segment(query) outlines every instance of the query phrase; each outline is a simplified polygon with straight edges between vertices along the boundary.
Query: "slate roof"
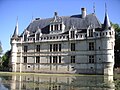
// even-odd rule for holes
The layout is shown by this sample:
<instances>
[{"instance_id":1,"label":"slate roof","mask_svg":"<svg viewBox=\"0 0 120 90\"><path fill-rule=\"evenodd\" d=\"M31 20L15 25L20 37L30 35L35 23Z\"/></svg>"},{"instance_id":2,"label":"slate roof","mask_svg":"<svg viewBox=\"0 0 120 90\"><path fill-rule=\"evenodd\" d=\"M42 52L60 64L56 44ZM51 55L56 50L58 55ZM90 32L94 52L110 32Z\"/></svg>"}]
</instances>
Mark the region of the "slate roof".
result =
<instances>
[{"instance_id":1,"label":"slate roof","mask_svg":"<svg viewBox=\"0 0 120 90\"><path fill-rule=\"evenodd\" d=\"M83 30L88 28L88 26L92 24L93 26L94 24L94 28L101 28L102 26L102 25L97 18L95 14L90 14L86 15L86 17L85 18L81 18L81 14L77 14L79 15L65 16L63 16L61 17L63 22L65 26L65 31L68 31L73 25L76 29L80 29ZM45 19L41 19L35 20L29 24L30 25L26 28L29 32L30 30L30 33L34 33L37 29L38 27L43 31L41 32L45 34L49 33L49 26L50 22L54 19L52 18L49 18Z\"/></svg>"},{"instance_id":2,"label":"slate roof","mask_svg":"<svg viewBox=\"0 0 120 90\"><path fill-rule=\"evenodd\" d=\"M109 18L107 13L105 13L104 25L103 28L106 29L110 28L111 27Z\"/></svg>"}]
</instances>

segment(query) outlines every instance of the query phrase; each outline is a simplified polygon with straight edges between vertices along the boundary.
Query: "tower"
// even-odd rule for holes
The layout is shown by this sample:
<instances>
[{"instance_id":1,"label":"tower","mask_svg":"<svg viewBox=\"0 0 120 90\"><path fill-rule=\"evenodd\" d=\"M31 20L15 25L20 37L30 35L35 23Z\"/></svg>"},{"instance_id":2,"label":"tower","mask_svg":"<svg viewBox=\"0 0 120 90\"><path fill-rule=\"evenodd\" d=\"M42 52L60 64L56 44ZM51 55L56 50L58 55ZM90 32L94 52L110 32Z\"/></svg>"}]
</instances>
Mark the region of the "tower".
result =
<instances>
[{"instance_id":1,"label":"tower","mask_svg":"<svg viewBox=\"0 0 120 90\"><path fill-rule=\"evenodd\" d=\"M105 16L104 21L102 34L104 35L102 39L102 44L103 54L102 52L103 56L103 68L104 70L103 71L104 75L113 75L114 61L114 44L115 38L114 34L115 36L114 30L111 25L110 22L107 11L106 3L105 5Z\"/></svg>"},{"instance_id":2,"label":"tower","mask_svg":"<svg viewBox=\"0 0 120 90\"><path fill-rule=\"evenodd\" d=\"M12 71L15 72L16 72L16 68L17 56L17 47L18 33L18 18L17 20L14 32L11 39L11 57Z\"/></svg>"}]
</instances>

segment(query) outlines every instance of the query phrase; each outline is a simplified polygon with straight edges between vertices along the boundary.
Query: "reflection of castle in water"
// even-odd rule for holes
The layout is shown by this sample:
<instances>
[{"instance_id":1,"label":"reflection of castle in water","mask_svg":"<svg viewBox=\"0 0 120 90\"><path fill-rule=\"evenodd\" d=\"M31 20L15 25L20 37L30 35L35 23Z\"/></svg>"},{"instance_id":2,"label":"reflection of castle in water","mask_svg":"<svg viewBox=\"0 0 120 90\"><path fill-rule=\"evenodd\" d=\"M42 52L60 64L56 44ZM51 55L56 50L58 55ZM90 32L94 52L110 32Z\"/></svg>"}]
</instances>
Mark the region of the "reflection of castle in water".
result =
<instances>
[{"instance_id":1,"label":"reflection of castle in water","mask_svg":"<svg viewBox=\"0 0 120 90\"><path fill-rule=\"evenodd\" d=\"M82 90L80 89L85 90L114 90L113 76L61 76L53 75L55 76L50 75L52 76L46 75L13 75L12 78L11 89L14 90L19 90L17 89L22 90Z\"/></svg>"}]
</instances>

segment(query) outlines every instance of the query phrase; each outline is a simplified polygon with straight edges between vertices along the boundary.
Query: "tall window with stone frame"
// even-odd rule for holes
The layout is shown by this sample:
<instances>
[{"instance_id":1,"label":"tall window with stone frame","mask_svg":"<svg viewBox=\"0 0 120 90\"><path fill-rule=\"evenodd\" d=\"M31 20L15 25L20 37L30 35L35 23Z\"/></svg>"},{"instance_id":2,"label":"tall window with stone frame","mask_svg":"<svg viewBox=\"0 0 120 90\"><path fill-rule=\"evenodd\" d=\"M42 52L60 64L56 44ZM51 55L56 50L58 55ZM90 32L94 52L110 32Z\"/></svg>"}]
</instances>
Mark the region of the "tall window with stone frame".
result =
<instances>
[{"instance_id":1,"label":"tall window with stone frame","mask_svg":"<svg viewBox=\"0 0 120 90\"><path fill-rule=\"evenodd\" d=\"M89 50L92 51L95 49L94 42L89 42Z\"/></svg>"},{"instance_id":2,"label":"tall window with stone frame","mask_svg":"<svg viewBox=\"0 0 120 90\"><path fill-rule=\"evenodd\" d=\"M93 37L93 29L90 29L89 32L89 37Z\"/></svg>"},{"instance_id":3,"label":"tall window with stone frame","mask_svg":"<svg viewBox=\"0 0 120 90\"><path fill-rule=\"evenodd\" d=\"M71 31L71 38L75 38L75 31Z\"/></svg>"},{"instance_id":4,"label":"tall window with stone frame","mask_svg":"<svg viewBox=\"0 0 120 90\"><path fill-rule=\"evenodd\" d=\"M94 55L90 55L89 58L89 63L94 63L95 62Z\"/></svg>"},{"instance_id":5,"label":"tall window with stone frame","mask_svg":"<svg viewBox=\"0 0 120 90\"><path fill-rule=\"evenodd\" d=\"M71 56L71 63L75 63L75 56Z\"/></svg>"},{"instance_id":6,"label":"tall window with stone frame","mask_svg":"<svg viewBox=\"0 0 120 90\"><path fill-rule=\"evenodd\" d=\"M24 46L24 52L27 52L28 48L28 46Z\"/></svg>"},{"instance_id":7,"label":"tall window with stone frame","mask_svg":"<svg viewBox=\"0 0 120 90\"><path fill-rule=\"evenodd\" d=\"M36 56L36 63L40 63L40 56Z\"/></svg>"},{"instance_id":8,"label":"tall window with stone frame","mask_svg":"<svg viewBox=\"0 0 120 90\"><path fill-rule=\"evenodd\" d=\"M51 25L51 31L53 31L53 25Z\"/></svg>"},{"instance_id":9,"label":"tall window with stone frame","mask_svg":"<svg viewBox=\"0 0 120 90\"><path fill-rule=\"evenodd\" d=\"M38 32L36 35L36 40L39 41L40 34Z\"/></svg>"},{"instance_id":10,"label":"tall window with stone frame","mask_svg":"<svg viewBox=\"0 0 120 90\"><path fill-rule=\"evenodd\" d=\"M71 51L75 51L75 43L71 43Z\"/></svg>"},{"instance_id":11,"label":"tall window with stone frame","mask_svg":"<svg viewBox=\"0 0 120 90\"><path fill-rule=\"evenodd\" d=\"M61 51L61 44L59 44L59 51Z\"/></svg>"},{"instance_id":12,"label":"tall window with stone frame","mask_svg":"<svg viewBox=\"0 0 120 90\"><path fill-rule=\"evenodd\" d=\"M27 63L27 57L25 55L24 59L24 63Z\"/></svg>"},{"instance_id":13,"label":"tall window with stone frame","mask_svg":"<svg viewBox=\"0 0 120 90\"><path fill-rule=\"evenodd\" d=\"M53 63L57 63L57 56L53 56Z\"/></svg>"},{"instance_id":14,"label":"tall window with stone frame","mask_svg":"<svg viewBox=\"0 0 120 90\"><path fill-rule=\"evenodd\" d=\"M53 44L53 51L58 51L58 44Z\"/></svg>"},{"instance_id":15,"label":"tall window with stone frame","mask_svg":"<svg viewBox=\"0 0 120 90\"><path fill-rule=\"evenodd\" d=\"M36 45L36 52L40 52L40 45Z\"/></svg>"},{"instance_id":16,"label":"tall window with stone frame","mask_svg":"<svg viewBox=\"0 0 120 90\"><path fill-rule=\"evenodd\" d=\"M50 45L50 49L49 47L50 51L51 53L52 51L53 45L51 43Z\"/></svg>"},{"instance_id":17,"label":"tall window with stone frame","mask_svg":"<svg viewBox=\"0 0 120 90\"><path fill-rule=\"evenodd\" d=\"M58 24L55 25L55 30L58 30Z\"/></svg>"},{"instance_id":18,"label":"tall window with stone frame","mask_svg":"<svg viewBox=\"0 0 120 90\"><path fill-rule=\"evenodd\" d=\"M62 24L60 24L60 30L62 30Z\"/></svg>"},{"instance_id":19,"label":"tall window with stone frame","mask_svg":"<svg viewBox=\"0 0 120 90\"><path fill-rule=\"evenodd\" d=\"M61 56L59 56L59 63L61 63Z\"/></svg>"}]
</instances>

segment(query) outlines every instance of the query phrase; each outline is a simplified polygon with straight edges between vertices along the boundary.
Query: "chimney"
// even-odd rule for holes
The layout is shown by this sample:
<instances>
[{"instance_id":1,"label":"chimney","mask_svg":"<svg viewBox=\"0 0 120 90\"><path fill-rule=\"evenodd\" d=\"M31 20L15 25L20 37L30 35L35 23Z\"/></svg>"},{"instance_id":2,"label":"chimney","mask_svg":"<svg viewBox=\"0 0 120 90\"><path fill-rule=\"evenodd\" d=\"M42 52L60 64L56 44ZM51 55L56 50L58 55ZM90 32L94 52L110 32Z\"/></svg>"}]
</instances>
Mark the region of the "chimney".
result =
<instances>
[{"instance_id":1,"label":"chimney","mask_svg":"<svg viewBox=\"0 0 120 90\"><path fill-rule=\"evenodd\" d=\"M82 18L85 18L86 16L86 8L81 8Z\"/></svg>"}]
</instances>

